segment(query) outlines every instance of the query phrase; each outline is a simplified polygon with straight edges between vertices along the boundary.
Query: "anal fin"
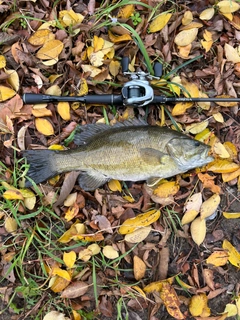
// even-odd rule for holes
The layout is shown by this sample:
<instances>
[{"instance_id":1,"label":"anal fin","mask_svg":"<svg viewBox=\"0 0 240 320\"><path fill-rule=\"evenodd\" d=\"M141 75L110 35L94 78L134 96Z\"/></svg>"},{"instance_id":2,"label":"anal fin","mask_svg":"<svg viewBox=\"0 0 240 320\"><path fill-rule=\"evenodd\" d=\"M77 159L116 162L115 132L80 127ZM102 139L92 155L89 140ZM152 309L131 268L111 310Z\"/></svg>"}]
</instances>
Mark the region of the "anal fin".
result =
<instances>
[{"instance_id":1,"label":"anal fin","mask_svg":"<svg viewBox=\"0 0 240 320\"><path fill-rule=\"evenodd\" d=\"M78 183L80 187L86 191L92 191L103 185L105 183L110 180L109 178L99 173L94 173L96 174L91 173L83 172L79 174L78 179Z\"/></svg>"}]
</instances>

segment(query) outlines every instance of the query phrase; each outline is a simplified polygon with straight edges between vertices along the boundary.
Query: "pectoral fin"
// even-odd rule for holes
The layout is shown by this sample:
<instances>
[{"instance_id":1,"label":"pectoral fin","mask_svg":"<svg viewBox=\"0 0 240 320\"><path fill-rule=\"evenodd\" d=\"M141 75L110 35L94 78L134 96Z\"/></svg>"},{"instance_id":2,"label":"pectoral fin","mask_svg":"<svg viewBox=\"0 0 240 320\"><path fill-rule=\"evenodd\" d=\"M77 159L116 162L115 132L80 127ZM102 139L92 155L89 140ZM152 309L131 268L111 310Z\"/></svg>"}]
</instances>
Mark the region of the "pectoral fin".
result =
<instances>
[{"instance_id":1,"label":"pectoral fin","mask_svg":"<svg viewBox=\"0 0 240 320\"><path fill-rule=\"evenodd\" d=\"M78 182L80 187L86 191L92 191L103 185L105 183L110 180L110 179L103 175L97 173L95 174L90 174L86 172L82 172L78 177Z\"/></svg>"},{"instance_id":2,"label":"pectoral fin","mask_svg":"<svg viewBox=\"0 0 240 320\"><path fill-rule=\"evenodd\" d=\"M141 148L140 151L141 156L144 161L150 165L157 166L160 164L166 164L166 156L168 156L168 155L158 150L151 148Z\"/></svg>"},{"instance_id":3,"label":"pectoral fin","mask_svg":"<svg viewBox=\"0 0 240 320\"><path fill-rule=\"evenodd\" d=\"M147 179L147 185L150 187L152 187L156 185L162 178L158 177L151 177Z\"/></svg>"}]
</instances>

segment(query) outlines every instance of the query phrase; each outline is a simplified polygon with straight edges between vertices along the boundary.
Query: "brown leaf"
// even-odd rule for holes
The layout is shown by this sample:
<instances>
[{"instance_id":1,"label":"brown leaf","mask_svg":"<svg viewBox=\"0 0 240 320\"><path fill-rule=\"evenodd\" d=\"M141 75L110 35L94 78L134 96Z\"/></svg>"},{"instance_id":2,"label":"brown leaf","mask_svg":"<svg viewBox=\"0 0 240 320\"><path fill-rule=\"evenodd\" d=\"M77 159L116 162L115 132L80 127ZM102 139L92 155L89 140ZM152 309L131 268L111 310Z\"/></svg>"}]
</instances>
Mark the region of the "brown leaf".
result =
<instances>
[{"instance_id":1,"label":"brown leaf","mask_svg":"<svg viewBox=\"0 0 240 320\"><path fill-rule=\"evenodd\" d=\"M174 289L168 282L164 281L162 284L162 288L160 292L160 297L162 300L168 312L173 318L178 319L185 319L185 318L181 311L179 307L180 303L177 295Z\"/></svg>"},{"instance_id":2,"label":"brown leaf","mask_svg":"<svg viewBox=\"0 0 240 320\"><path fill-rule=\"evenodd\" d=\"M146 270L146 264L143 262L144 261L137 256L134 256L133 261L133 266L134 276L137 281L142 279L144 277Z\"/></svg>"},{"instance_id":3,"label":"brown leaf","mask_svg":"<svg viewBox=\"0 0 240 320\"><path fill-rule=\"evenodd\" d=\"M85 294L88 290L89 286L87 282L80 281L76 281L71 284L62 292L61 297L62 298L67 298L71 299L79 297Z\"/></svg>"}]
</instances>

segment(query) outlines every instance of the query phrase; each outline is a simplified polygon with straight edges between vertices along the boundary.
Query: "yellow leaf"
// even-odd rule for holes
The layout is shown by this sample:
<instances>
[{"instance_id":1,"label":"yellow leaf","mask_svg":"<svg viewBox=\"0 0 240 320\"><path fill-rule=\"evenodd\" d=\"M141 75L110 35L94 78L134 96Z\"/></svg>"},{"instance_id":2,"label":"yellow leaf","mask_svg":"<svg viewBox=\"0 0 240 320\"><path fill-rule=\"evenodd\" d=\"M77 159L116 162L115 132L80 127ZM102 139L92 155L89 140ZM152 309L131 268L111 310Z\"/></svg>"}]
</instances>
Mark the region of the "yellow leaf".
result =
<instances>
[{"instance_id":1,"label":"yellow leaf","mask_svg":"<svg viewBox=\"0 0 240 320\"><path fill-rule=\"evenodd\" d=\"M58 275L58 276L63 278L64 279L68 281L71 281L71 276L69 274L66 270L62 270L61 268L57 267L53 267L52 272L53 277L54 275Z\"/></svg>"},{"instance_id":2,"label":"yellow leaf","mask_svg":"<svg viewBox=\"0 0 240 320\"><path fill-rule=\"evenodd\" d=\"M203 121L199 123L194 123L186 126L186 132L189 132L193 134L197 134L201 132L206 129L209 123L207 120L205 121Z\"/></svg>"},{"instance_id":3,"label":"yellow leaf","mask_svg":"<svg viewBox=\"0 0 240 320\"><path fill-rule=\"evenodd\" d=\"M239 169L239 165L233 162L229 161L225 159L217 159L207 165L207 170L211 171L215 173L230 173L235 171Z\"/></svg>"},{"instance_id":4,"label":"yellow leaf","mask_svg":"<svg viewBox=\"0 0 240 320\"><path fill-rule=\"evenodd\" d=\"M94 34L93 43L94 44L92 44L94 52L97 52L103 49L104 43L104 39L95 35Z\"/></svg>"},{"instance_id":5,"label":"yellow leaf","mask_svg":"<svg viewBox=\"0 0 240 320\"><path fill-rule=\"evenodd\" d=\"M84 96L88 94L88 87L87 80L83 78L81 79L80 88L78 94L80 96Z\"/></svg>"},{"instance_id":6,"label":"yellow leaf","mask_svg":"<svg viewBox=\"0 0 240 320\"><path fill-rule=\"evenodd\" d=\"M237 307L235 304L230 304L230 303L226 305L224 311L224 313L227 313L227 317L235 317L233 316L237 315L238 312Z\"/></svg>"},{"instance_id":7,"label":"yellow leaf","mask_svg":"<svg viewBox=\"0 0 240 320\"><path fill-rule=\"evenodd\" d=\"M172 284L174 279L174 277L172 277L167 279L154 282L151 283L143 288L144 292L149 293L151 293L155 291L158 292L162 290L163 282L169 282L167 283Z\"/></svg>"},{"instance_id":8,"label":"yellow leaf","mask_svg":"<svg viewBox=\"0 0 240 320\"><path fill-rule=\"evenodd\" d=\"M76 13L72 10L63 10L59 12L59 20L63 27L71 27L81 23L83 21L84 17L84 16L78 13Z\"/></svg>"},{"instance_id":9,"label":"yellow leaf","mask_svg":"<svg viewBox=\"0 0 240 320\"><path fill-rule=\"evenodd\" d=\"M138 243L143 241L149 234L151 230L151 226L145 226L147 227L142 227L138 229L137 229L131 233L125 235L124 239L126 242L133 243Z\"/></svg>"},{"instance_id":10,"label":"yellow leaf","mask_svg":"<svg viewBox=\"0 0 240 320\"><path fill-rule=\"evenodd\" d=\"M74 235L79 234L84 234L86 232L84 224L80 224L78 219L74 224L71 225L70 229L65 232L58 240L58 241L62 243L66 243L70 241Z\"/></svg>"},{"instance_id":11,"label":"yellow leaf","mask_svg":"<svg viewBox=\"0 0 240 320\"><path fill-rule=\"evenodd\" d=\"M169 314L175 319L185 319L185 317L182 313L179 307L180 303L177 295L174 289L167 281L163 281L162 286L162 288L160 292L160 297L164 304Z\"/></svg>"},{"instance_id":12,"label":"yellow leaf","mask_svg":"<svg viewBox=\"0 0 240 320\"><path fill-rule=\"evenodd\" d=\"M240 57L236 49L235 49L230 45L226 43L225 44L224 48L225 52L225 54L228 62L229 61L235 63L239 63L240 61Z\"/></svg>"},{"instance_id":13,"label":"yellow leaf","mask_svg":"<svg viewBox=\"0 0 240 320\"><path fill-rule=\"evenodd\" d=\"M120 62L117 60L113 60L110 62L109 69L110 72L114 77L118 75L120 67Z\"/></svg>"},{"instance_id":14,"label":"yellow leaf","mask_svg":"<svg viewBox=\"0 0 240 320\"><path fill-rule=\"evenodd\" d=\"M73 206L77 198L77 192L76 192L69 194L65 200L64 202L64 206L71 207L69 206Z\"/></svg>"},{"instance_id":15,"label":"yellow leaf","mask_svg":"<svg viewBox=\"0 0 240 320\"><path fill-rule=\"evenodd\" d=\"M205 293L201 293L197 295L195 295L190 299L189 310L192 316L196 317L197 316L201 316L201 315L206 307L207 307L207 301L208 301L207 297Z\"/></svg>"},{"instance_id":16,"label":"yellow leaf","mask_svg":"<svg viewBox=\"0 0 240 320\"><path fill-rule=\"evenodd\" d=\"M4 226L4 227L8 233L14 233L17 229L18 225L17 227L17 222L14 218L8 217L5 219Z\"/></svg>"},{"instance_id":17,"label":"yellow leaf","mask_svg":"<svg viewBox=\"0 0 240 320\"><path fill-rule=\"evenodd\" d=\"M70 206L66 212L64 218L67 219L65 220L69 222L70 221L77 215L79 211L79 207L76 205L72 205L74 206Z\"/></svg>"},{"instance_id":18,"label":"yellow leaf","mask_svg":"<svg viewBox=\"0 0 240 320\"><path fill-rule=\"evenodd\" d=\"M52 40L55 38L54 34L48 29L39 29L41 30L37 30L28 40L28 42L34 46L38 46L42 45L47 42L47 41Z\"/></svg>"},{"instance_id":19,"label":"yellow leaf","mask_svg":"<svg viewBox=\"0 0 240 320\"><path fill-rule=\"evenodd\" d=\"M238 102L235 102L231 101L233 102L228 101L224 102L217 101L216 104L220 106L227 107L233 107L238 105ZM232 96L228 95L218 95L220 96L216 96L216 98L233 98Z\"/></svg>"},{"instance_id":20,"label":"yellow leaf","mask_svg":"<svg viewBox=\"0 0 240 320\"><path fill-rule=\"evenodd\" d=\"M236 249L229 241L225 240L224 239L222 246L222 248L228 251L229 257L228 259L230 263L238 268L240 268L240 254Z\"/></svg>"},{"instance_id":21,"label":"yellow leaf","mask_svg":"<svg viewBox=\"0 0 240 320\"><path fill-rule=\"evenodd\" d=\"M203 202L200 209L200 215L201 219L204 219L212 215L217 209L220 203L221 198L220 198L219 194L215 194L210 197L210 198Z\"/></svg>"},{"instance_id":22,"label":"yellow leaf","mask_svg":"<svg viewBox=\"0 0 240 320\"><path fill-rule=\"evenodd\" d=\"M85 250L81 250L79 253L79 254L78 258L83 261L86 262L90 260L92 256L92 254L91 250L87 249L83 249Z\"/></svg>"},{"instance_id":23,"label":"yellow leaf","mask_svg":"<svg viewBox=\"0 0 240 320\"><path fill-rule=\"evenodd\" d=\"M73 268L74 265L76 261L76 253L73 251L69 251L71 252L66 253L68 252L64 252L63 256L63 260L65 264L67 267L68 268Z\"/></svg>"},{"instance_id":24,"label":"yellow leaf","mask_svg":"<svg viewBox=\"0 0 240 320\"><path fill-rule=\"evenodd\" d=\"M177 35L174 40L175 44L177 44L179 46L186 46L193 42L195 39L198 33L198 28L192 28L192 29L180 31Z\"/></svg>"},{"instance_id":25,"label":"yellow leaf","mask_svg":"<svg viewBox=\"0 0 240 320\"><path fill-rule=\"evenodd\" d=\"M52 278L51 277L50 287L53 292L58 293L64 290L70 283L71 282L61 277L57 276L56 276Z\"/></svg>"},{"instance_id":26,"label":"yellow leaf","mask_svg":"<svg viewBox=\"0 0 240 320\"><path fill-rule=\"evenodd\" d=\"M101 250L100 246L97 244L92 244L90 245L86 248L92 252L92 255L97 255Z\"/></svg>"},{"instance_id":27,"label":"yellow leaf","mask_svg":"<svg viewBox=\"0 0 240 320\"><path fill-rule=\"evenodd\" d=\"M121 234L126 234L134 232L136 229L141 227L148 226L159 219L161 212L160 214L160 210L156 210L154 209L138 215L136 217L125 220L121 226L120 225L119 232Z\"/></svg>"},{"instance_id":28,"label":"yellow leaf","mask_svg":"<svg viewBox=\"0 0 240 320\"><path fill-rule=\"evenodd\" d=\"M189 30L195 28L199 29L200 28L204 25L203 24L199 22L193 21L191 22L187 25L182 25L179 29L180 31Z\"/></svg>"},{"instance_id":29,"label":"yellow leaf","mask_svg":"<svg viewBox=\"0 0 240 320\"><path fill-rule=\"evenodd\" d=\"M228 141L225 141L227 142L223 142L225 143L223 144L226 149L228 152L230 156L231 160L233 160L237 159L238 152L236 147L232 142Z\"/></svg>"},{"instance_id":30,"label":"yellow leaf","mask_svg":"<svg viewBox=\"0 0 240 320\"><path fill-rule=\"evenodd\" d=\"M182 79L182 84L186 90L183 91L183 93L185 97L189 97L190 94L190 97L199 97L199 91L198 87L195 83L186 81L185 79Z\"/></svg>"},{"instance_id":31,"label":"yellow leaf","mask_svg":"<svg viewBox=\"0 0 240 320\"><path fill-rule=\"evenodd\" d=\"M205 50L206 52L206 53L211 49L213 42L213 40L209 40L207 41L201 40L201 44Z\"/></svg>"},{"instance_id":32,"label":"yellow leaf","mask_svg":"<svg viewBox=\"0 0 240 320\"><path fill-rule=\"evenodd\" d=\"M111 191L117 191L121 192L122 190L121 183L117 180L113 180L115 179L111 180L108 182L108 186Z\"/></svg>"},{"instance_id":33,"label":"yellow leaf","mask_svg":"<svg viewBox=\"0 0 240 320\"><path fill-rule=\"evenodd\" d=\"M146 298L146 295L142 289L138 286L132 286L132 289L136 290L139 294L145 298Z\"/></svg>"},{"instance_id":34,"label":"yellow leaf","mask_svg":"<svg viewBox=\"0 0 240 320\"><path fill-rule=\"evenodd\" d=\"M240 218L240 212L223 212L223 216L227 219L233 219Z\"/></svg>"},{"instance_id":35,"label":"yellow leaf","mask_svg":"<svg viewBox=\"0 0 240 320\"><path fill-rule=\"evenodd\" d=\"M213 7L212 8L208 8L202 11L199 17L201 20L210 20L214 15L215 11Z\"/></svg>"},{"instance_id":36,"label":"yellow leaf","mask_svg":"<svg viewBox=\"0 0 240 320\"><path fill-rule=\"evenodd\" d=\"M183 26L184 25L187 25L192 22L193 18L193 15L191 11L187 10L188 11L185 11L182 21Z\"/></svg>"},{"instance_id":37,"label":"yellow leaf","mask_svg":"<svg viewBox=\"0 0 240 320\"><path fill-rule=\"evenodd\" d=\"M190 197L189 197L185 205L184 204L184 209L185 211L196 210L198 213L202 204L202 194L203 193L199 192L194 194Z\"/></svg>"},{"instance_id":38,"label":"yellow leaf","mask_svg":"<svg viewBox=\"0 0 240 320\"><path fill-rule=\"evenodd\" d=\"M73 316L73 320L80 320L83 318L81 316L77 311L73 310L72 309Z\"/></svg>"},{"instance_id":39,"label":"yellow leaf","mask_svg":"<svg viewBox=\"0 0 240 320\"><path fill-rule=\"evenodd\" d=\"M225 0L218 2L217 5L219 9L220 12L225 14L230 13L232 13L238 10L239 10L240 7L239 4L233 1Z\"/></svg>"},{"instance_id":40,"label":"yellow leaf","mask_svg":"<svg viewBox=\"0 0 240 320\"><path fill-rule=\"evenodd\" d=\"M211 131L207 128L205 129L201 132L196 135L195 138L197 140L203 142L208 140L211 134Z\"/></svg>"},{"instance_id":41,"label":"yellow leaf","mask_svg":"<svg viewBox=\"0 0 240 320\"><path fill-rule=\"evenodd\" d=\"M108 34L110 41L114 42L112 43L117 43L125 41L131 41L132 39L132 37L128 34L124 34L119 36L115 36L109 29Z\"/></svg>"},{"instance_id":42,"label":"yellow leaf","mask_svg":"<svg viewBox=\"0 0 240 320\"><path fill-rule=\"evenodd\" d=\"M137 281L141 280L144 276L146 271L146 265L143 260L139 258L139 257L135 255L133 259L133 267L134 277Z\"/></svg>"},{"instance_id":43,"label":"yellow leaf","mask_svg":"<svg viewBox=\"0 0 240 320\"><path fill-rule=\"evenodd\" d=\"M203 188L207 188L211 190L214 193L220 194L221 190L220 186L216 185L215 186L214 179L217 177L209 175L208 173L202 174L204 173L199 172L198 174L198 178L202 181L203 185Z\"/></svg>"},{"instance_id":44,"label":"yellow leaf","mask_svg":"<svg viewBox=\"0 0 240 320\"><path fill-rule=\"evenodd\" d=\"M58 102L57 109L57 110L59 114L63 120L68 121L71 119L70 109L70 105L69 102Z\"/></svg>"},{"instance_id":45,"label":"yellow leaf","mask_svg":"<svg viewBox=\"0 0 240 320\"><path fill-rule=\"evenodd\" d=\"M134 5L130 4L122 7L120 7L120 8L117 15L118 18L128 19L134 12L135 10Z\"/></svg>"},{"instance_id":46,"label":"yellow leaf","mask_svg":"<svg viewBox=\"0 0 240 320\"><path fill-rule=\"evenodd\" d=\"M224 123L224 119L221 113L220 112L216 112L218 113L213 114L213 118L214 118L216 122L223 123Z\"/></svg>"},{"instance_id":47,"label":"yellow leaf","mask_svg":"<svg viewBox=\"0 0 240 320\"><path fill-rule=\"evenodd\" d=\"M111 245L108 245L104 247L102 251L105 257L107 257L109 259L115 259L119 257L119 255L118 251L114 249Z\"/></svg>"},{"instance_id":48,"label":"yellow leaf","mask_svg":"<svg viewBox=\"0 0 240 320\"><path fill-rule=\"evenodd\" d=\"M213 152L219 156L221 158L229 158L230 156L230 155L222 143L218 141L216 141L213 146Z\"/></svg>"},{"instance_id":49,"label":"yellow leaf","mask_svg":"<svg viewBox=\"0 0 240 320\"><path fill-rule=\"evenodd\" d=\"M4 56L2 55L0 55L0 69L7 67L6 66L6 60Z\"/></svg>"},{"instance_id":50,"label":"yellow leaf","mask_svg":"<svg viewBox=\"0 0 240 320\"><path fill-rule=\"evenodd\" d=\"M169 87L170 91L178 95L179 97L180 93L181 90L179 85L183 84L181 82L181 78L178 76L176 76L172 78L170 84L169 82L167 86Z\"/></svg>"},{"instance_id":51,"label":"yellow leaf","mask_svg":"<svg viewBox=\"0 0 240 320\"><path fill-rule=\"evenodd\" d=\"M185 102L180 102L178 103L177 103L174 107L172 111L172 115L174 116L183 115L187 109L193 106L193 103L191 102L183 103Z\"/></svg>"},{"instance_id":52,"label":"yellow leaf","mask_svg":"<svg viewBox=\"0 0 240 320\"><path fill-rule=\"evenodd\" d=\"M206 259L206 263L211 264L215 266L223 266L227 263L229 255L224 251L215 251Z\"/></svg>"},{"instance_id":53,"label":"yellow leaf","mask_svg":"<svg viewBox=\"0 0 240 320\"><path fill-rule=\"evenodd\" d=\"M44 135L49 136L49 135L53 135L54 134L54 130L52 124L46 119L40 118L36 118L35 121L35 125L37 130Z\"/></svg>"},{"instance_id":54,"label":"yellow leaf","mask_svg":"<svg viewBox=\"0 0 240 320\"><path fill-rule=\"evenodd\" d=\"M7 199L8 200L22 200L24 199L22 194L21 191L17 190L15 190L9 189L11 190L6 190L3 194L3 198Z\"/></svg>"},{"instance_id":55,"label":"yellow leaf","mask_svg":"<svg viewBox=\"0 0 240 320\"><path fill-rule=\"evenodd\" d=\"M190 44L186 46L178 46L179 54L180 57L184 59L187 59L190 53L192 46L192 44Z\"/></svg>"},{"instance_id":56,"label":"yellow leaf","mask_svg":"<svg viewBox=\"0 0 240 320\"><path fill-rule=\"evenodd\" d=\"M211 103L209 102L203 101L205 102L197 102L198 106L202 108L204 110L209 110L211 106ZM199 97L202 98L208 98L208 95L204 93L201 91L199 91Z\"/></svg>"},{"instance_id":57,"label":"yellow leaf","mask_svg":"<svg viewBox=\"0 0 240 320\"><path fill-rule=\"evenodd\" d=\"M51 95L55 95L60 96L61 94L61 88L57 85L53 85L47 89L45 93Z\"/></svg>"},{"instance_id":58,"label":"yellow leaf","mask_svg":"<svg viewBox=\"0 0 240 320\"><path fill-rule=\"evenodd\" d=\"M36 55L37 57L38 58L42 60L49 60L58 58L58 57L61 52L63 48L63 43L59 40L55 40L55 39L45 43L42 48L38 51Z\"/></svg>"},{"instance_id":59,"label":"yellow leaf","mask_svg":"<svg viewBox=\"0 0 240 320\"><path fill-rule=\"evenodd\" d=\"M237 308L237 315L240 316L240 294L238 294L238 296L235 300Z\"/></svg>"},{"instance_id":60,"label":"yellow leaf","mask_svg":"<svg viewBox=\"0 0 240 320\"><path fill-rule=\"evenodd\" d=\"M199 212L193 209L188 211L187 211L182 218L181 223L183 224L181 225L187 224L191 222L195 219Z\"/></svg>"},{"instance_id":61,"label":"yellow leaf","mask_svg":"<svg viewBox=\"0 0 240 320\"><path fill-rule=\"evenodd\" d=\"M42 61L42 65L43 64L47 66L51 66L57 63L58 61L58 57L53 59Z\"/></svg>"},{"instance_id":62,"label":"yellow leaf","mask_svg":"<svg viewBox=\"0 0 240 320\"><path fill-rule=\"evenodd\" d=\"M102 71L102 70L96 67L89 65L81 65L82 68L84 72L90 72L90 77L94 77L101 73Z\"/></svg>"},{"instance_id":63,"label":"yellow leaf","mask_svg":"<svg viewBox=\"0 0 240 320\"><path fill-rule=\"evenodd\" d=\"M199 245L204 241L206 234L206 221L205 219L201 219L201 217L197 217L191 224L191 225L190 229L192 238L194 242L198 245Z\"/></svg>"},{"instance_id":64,"label":"yellow leaf","mask_svg":"<svg viewBox=\"0 0 240 320\"><path fill-rule=\"evenodd\" d=\"M12 89L8 87L0 85L0 102L6 101L7 100L11 98L16 95L16 92Z\"/></svg>"},{"instance_id":65,"label":"yellow leaf","mask_svg":"<svg viewBox=\"0 0 240 320\"><path fill-rule=\"evenodd\" d=\"M104 57L104 53L101 51L97 51L99 52L92 52L89 56L89 60L92 65L92 66L97 67L101 66L102 64L103 66Z\"/></svg>"},{"instance_id":66,"label":"yellow leaf","mask_svg":"<svg viewBox=\"0 0 240 320\"><path fill-rule=\"evenodd\" d=\"M161 198L166 198L172 195L174 195L179 191L180 187L178 183L174 181L170 182L166 182L161 184L154 190L154 194Z\"/></svg>"},{"instance_id":67,"label":"yellow leaf","mask_svg":"<svg viewBox=\"0 0 240 320\"><path fill-rule=\"evenodd\" d=\"M152 32L157 32L163 29L166 25L170 19L172 15L172 13L164 12L159 15L150 23L149 28L149 32L154 33Z\"/></svg>"},{"instance_id":68,"label":"yellow leaf","mask_svg":"<svg viewBox=\"0 0 240 320\"><path fill-rule=\"evenodd\" d=\"M36 117L43 117L52 116L52 114L51 110L50 110L46 108L43 108L39 109L32 109L32 114Z\"/></svg>"}]
</instances>

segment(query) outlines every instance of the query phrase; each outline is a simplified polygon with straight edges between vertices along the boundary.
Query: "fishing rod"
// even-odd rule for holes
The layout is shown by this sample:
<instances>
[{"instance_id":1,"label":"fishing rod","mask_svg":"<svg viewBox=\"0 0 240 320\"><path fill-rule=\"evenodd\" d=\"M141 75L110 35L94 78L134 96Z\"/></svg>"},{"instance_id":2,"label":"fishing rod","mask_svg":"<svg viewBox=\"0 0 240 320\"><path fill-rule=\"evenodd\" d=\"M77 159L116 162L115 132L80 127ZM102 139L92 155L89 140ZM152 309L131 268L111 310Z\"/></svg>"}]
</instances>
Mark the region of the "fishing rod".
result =
<instances>
[{"instance_id":1,"label":"fishing rod","mask_svg":"<svg viewBox=\"0 0 240 320\"><path fill-rule=\"evenodd\" d=\"M55 102L77 102L87 104L92 104L96 103L99 104L119 105L137 107L142 107L151 103L156 104L161 104L181 102L240 102L240 98L232 98L234 97L226 98L218 97L214 98L176 97L169 97L162 95L154 95L154 91L149 82L149 80L155 79L159 80L162 75L162 64L157 61L154 65L154 76L151 75L142 71L136 72L128 72L129 58L124 56L122 59L122 70L124 75L129 76L130 80L124 84L120 95L110 94L95 95L75 96L62 96L28 93L24 93L22 99L25 104L37 104Z\"/></svg>"}]
</instances>

